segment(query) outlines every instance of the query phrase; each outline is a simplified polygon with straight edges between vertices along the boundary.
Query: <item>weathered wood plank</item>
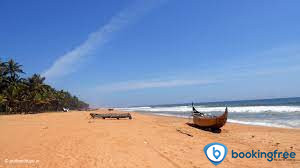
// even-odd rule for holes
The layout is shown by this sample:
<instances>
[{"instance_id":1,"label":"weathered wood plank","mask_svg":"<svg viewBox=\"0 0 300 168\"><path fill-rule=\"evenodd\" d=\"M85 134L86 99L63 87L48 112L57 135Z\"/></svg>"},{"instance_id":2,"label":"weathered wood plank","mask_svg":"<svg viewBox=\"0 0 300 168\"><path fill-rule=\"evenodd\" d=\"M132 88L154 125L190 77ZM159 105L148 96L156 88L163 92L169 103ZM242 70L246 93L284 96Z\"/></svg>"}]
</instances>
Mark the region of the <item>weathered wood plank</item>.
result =
<instances>
[{"instance_id":1,"label":"weathered wood plank","mask_svg":"<svg viewBox=\"0 0 300 168\"><path fill-rule=\"evenodd\" d=\"M94 113L90 113L90 115L93 119L96 118L103 118L101 119L110 118L117 118L115 119L123 118L127 118L132 119L132 117L130 113L106 113L100 114Z\"/></svg>"}]
</instances>

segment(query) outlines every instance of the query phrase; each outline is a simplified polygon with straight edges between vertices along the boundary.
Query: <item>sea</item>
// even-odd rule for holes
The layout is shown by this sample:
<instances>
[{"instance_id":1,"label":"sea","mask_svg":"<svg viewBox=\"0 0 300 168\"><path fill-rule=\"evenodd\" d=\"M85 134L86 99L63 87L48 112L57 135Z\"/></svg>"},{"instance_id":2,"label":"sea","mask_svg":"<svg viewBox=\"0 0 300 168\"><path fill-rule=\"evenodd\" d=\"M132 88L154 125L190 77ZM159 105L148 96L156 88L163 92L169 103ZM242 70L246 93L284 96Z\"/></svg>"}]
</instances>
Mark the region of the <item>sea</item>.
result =
<instances>
[{"instance_id":1,"label":"sea","mask_svg":"<svg viewBox=\"0 0 300 168\"><path fill-rule=\"evenodd\" d=\"M218 102L194 103L195 108L199 111L207 114L216 115L221 115L224 111L227 106L229 113L227 122L235 123L251 125L266 126L272 127L291 128L300 128L300 97L295 98L285 98L269 99L251 100L229 101ZM192 111L191 103L183 103L181 104L169 104L161 105L139 106L120 108L119 109L124 111L145 113L150 114L166 116L172 116L192 119L191 113Z\"/></svg>"}]
</instances>

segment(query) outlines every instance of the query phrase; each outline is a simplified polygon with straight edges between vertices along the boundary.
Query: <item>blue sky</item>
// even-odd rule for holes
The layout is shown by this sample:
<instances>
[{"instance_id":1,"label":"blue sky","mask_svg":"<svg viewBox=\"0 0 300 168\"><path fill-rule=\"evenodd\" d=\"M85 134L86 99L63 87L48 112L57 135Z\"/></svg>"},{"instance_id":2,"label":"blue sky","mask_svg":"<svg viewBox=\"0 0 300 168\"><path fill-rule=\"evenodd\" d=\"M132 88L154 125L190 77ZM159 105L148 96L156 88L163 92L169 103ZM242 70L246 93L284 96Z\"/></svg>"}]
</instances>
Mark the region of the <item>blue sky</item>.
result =
<instances>
[{"instance_id":1,"label":"blue sky","mask_svg":"<svg viewBox=\"0 0 300 168\"><path fill-rule=\"evenodd\" d=\"M23 64L27 76L37 73L46 76L48 83L59 89L68 90L94 106L121 106L208 101L286 97L300 96L300 30L299 13L300 2L296 0L231 0L223 1L213 0L207 1L191 0L187 1L175 0L128 0L98 1L100 0L72 1L61 0L43 1L32 0L28 1L0 0L0 58L5 60L12 58Z\"/></svg>"}]
</instances>

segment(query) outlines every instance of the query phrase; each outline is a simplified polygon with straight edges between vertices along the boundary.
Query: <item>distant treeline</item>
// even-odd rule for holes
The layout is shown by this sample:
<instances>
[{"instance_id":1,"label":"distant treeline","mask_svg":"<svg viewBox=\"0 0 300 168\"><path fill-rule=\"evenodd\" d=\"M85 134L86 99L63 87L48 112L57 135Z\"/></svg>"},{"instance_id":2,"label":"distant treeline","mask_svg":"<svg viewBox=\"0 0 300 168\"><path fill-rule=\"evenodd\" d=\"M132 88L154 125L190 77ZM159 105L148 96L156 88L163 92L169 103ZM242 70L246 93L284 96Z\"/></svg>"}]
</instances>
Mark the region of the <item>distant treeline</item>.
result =
<instances>
[{"instance_id":1,"label":"distant treeline","mask_svg":"<svg viewBox=\"0 0 300 168\"><path fill-rule=\"evenodd\" d=\"M62 108L77 109L86 109L90 106L88 104L80 100L76 96L72 96L69 92L61 90L59 91L48 85L44 83L45 77L40 76L39 74L35 74L28 78L21 78L20 75L24 73L21 65L11 59L6 62L0 61L0 114L32 113L36 113L46 111L62 111Z\"/></svg>"}]
</instances>

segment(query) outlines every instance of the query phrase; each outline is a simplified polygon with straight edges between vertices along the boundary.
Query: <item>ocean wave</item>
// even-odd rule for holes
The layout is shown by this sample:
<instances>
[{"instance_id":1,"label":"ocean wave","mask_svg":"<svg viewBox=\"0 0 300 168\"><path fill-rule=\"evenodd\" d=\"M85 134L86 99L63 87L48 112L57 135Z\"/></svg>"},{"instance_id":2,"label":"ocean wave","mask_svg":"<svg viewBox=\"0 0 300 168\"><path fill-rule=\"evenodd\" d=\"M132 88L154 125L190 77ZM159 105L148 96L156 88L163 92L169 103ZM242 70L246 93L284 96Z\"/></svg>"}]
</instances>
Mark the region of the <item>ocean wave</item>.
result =
<instances>
[{"instance_id":1,"label":"ocean wave","mask_svg":"<svg viewBox=\"0 0 300 168\"><path fill-rule=\"evenodd\" d=\"M156 113L153 115L157 115L164 116L173 117L186 118L191 118L191 116L184 115L172 114L160 113Z\"/></svg>"},{"instance_id":2,"label":"ocean wave","mask_svg":"<svg viewBox=\"0 0 300 168\"><path fill-rule=\"evenodd\" d=\"M147 110L145 109L150 109L153 107L144 106L140 107L136 107L124 108L116 108L120 110L124 110L137 109L141 109L141 110L143 109Z\"/></svg>"},{"instance_id":3,"label":"ocean wave","mask_svg":"<svg viewBox=\"0 0 300 168\"><path fill-rule=\"evenodd\" d=\"M283 113L290 112L288 113L295 112L300 112L300 106L239 106L235 107L228 107L230 113L263 113L270 112L279 113ZM192 110L191 106L176 106L172 107L140 107L124 108L120 108L120 110L129 111L156 112L191 112ZM195 107L198 111L205 112L224 112L224 111L226 107L213 107L197 106Z\"/></svg>"},{"instance_id":4,"label":"ocean wave","mask_svg":"<svg viewBox=\"0 0 300 168\"><path fill-rule=\"evenodd\" d=\"M243 124L252 125L264 126L286 128L300 128L300 106L274 106L271 105L267 106L238 106L228 107L229 115L228 122ZM122 108L119 110L130 111L135 111L143 113L148 113L156 115L167 116L179 117L184 118L192 118L190 114L192 110L191 106L179 106L159 107L140 107ZM195 106L198 111L211 114L218 115L217 113L223 113L226 107L225 106L215 107L209 107L204 105L202 106Z\"/></svg>"},{"instance_id":5,"label":"ocean wave","mask_svg":"<svg viewBox=\"0 0 300 168\"><path fill-rule=\"evenodd\" d=\"M290 121L280 121L282 122L276 121L245 121L229 119L227 121L230 123L234 123L246 125L250 125L263 126L269 127L286 128L299 128L300 126L300 120ZM193 117L184 115L176 114L158 113L152 113L155 115L171 117L176 117L190 119L190 122L192 122L192 118Z\"/></svg>"},{"instance_id":6,"label":"ocean wave","mask_svg":"<svg viewBox=\"0 0 300 168\"><path fill-rule=\"evenodd\" d=\"M282 124L269 122L251 121L244 121L236 120L228 119L228 122L233 123L248 125L252 125L263 126L271 127L286 128L295 128L293 127Z\"/></svg>"}]
</instances>

